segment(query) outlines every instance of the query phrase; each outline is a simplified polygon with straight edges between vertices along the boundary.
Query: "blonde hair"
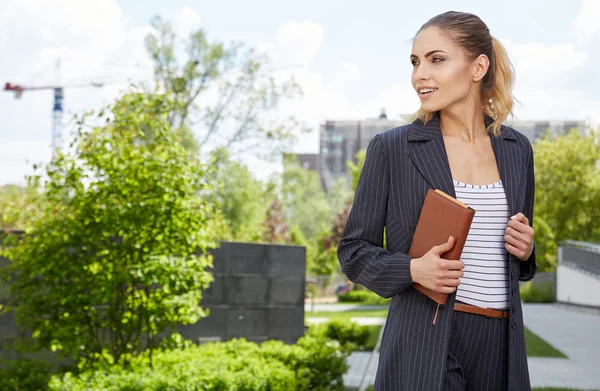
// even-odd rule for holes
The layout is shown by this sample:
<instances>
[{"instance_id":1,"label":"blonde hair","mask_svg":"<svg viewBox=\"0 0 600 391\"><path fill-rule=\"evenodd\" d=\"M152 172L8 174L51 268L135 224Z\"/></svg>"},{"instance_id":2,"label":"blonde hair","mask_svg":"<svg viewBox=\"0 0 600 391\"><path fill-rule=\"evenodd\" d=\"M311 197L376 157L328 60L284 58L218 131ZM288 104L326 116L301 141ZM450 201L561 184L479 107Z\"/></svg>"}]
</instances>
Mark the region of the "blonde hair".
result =
<instances>
[{"instance_id":1,"label":"blonde hair","mask_svg":"<svg viewBox=\"0 0 600 391\"><path fill-rule=\"evenodd\" d=\"M477 16L469 13L450 11L432 18L420 28L419 32L429 27L436 27L445 32L460 46L464 49L468 56L473 60L482 54L486 55L491 63L488 70L481 82L481 103L485 115L490 117L493 121L488 127L496 136L500 133L502 124L512 113L515 99L512 94L512 90L514 78L514 69L506 51L504 47L496 38L492 37L486 24ZM420 108L413 119L419 119L426 123L432 119L434 113Z\"/></svg>"}]
</instances>

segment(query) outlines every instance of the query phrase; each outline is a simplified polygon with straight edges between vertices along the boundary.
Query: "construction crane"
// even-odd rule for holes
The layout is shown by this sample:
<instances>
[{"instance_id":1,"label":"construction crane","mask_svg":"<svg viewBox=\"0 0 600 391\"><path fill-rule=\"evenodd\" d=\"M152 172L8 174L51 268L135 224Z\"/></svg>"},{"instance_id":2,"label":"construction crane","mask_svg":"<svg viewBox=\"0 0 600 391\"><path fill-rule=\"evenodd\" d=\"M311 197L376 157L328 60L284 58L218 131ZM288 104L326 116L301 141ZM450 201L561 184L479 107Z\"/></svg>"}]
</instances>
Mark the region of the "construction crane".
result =
<instances>
[{"instance_id":1,"label":"construction crane","mask_svg":"<svg viewBox=\"0 0 600 391\"><path fill-rule=\"evenodd\" d=\"M103 87L104 83L91 82L87 83L71 84L56 86L58 85L34 86L24 86L16 84L6 83L3 90L14 92L16 99L19 99L22 95L24 91L45 90L54 90L54 102L52 112L52 117L53 121L52 128L52 149L53 153L62 147L62 136L63 114L63 101L64 97L63 92L64 88L98 87Z\"/></svg>"}]
</instances>

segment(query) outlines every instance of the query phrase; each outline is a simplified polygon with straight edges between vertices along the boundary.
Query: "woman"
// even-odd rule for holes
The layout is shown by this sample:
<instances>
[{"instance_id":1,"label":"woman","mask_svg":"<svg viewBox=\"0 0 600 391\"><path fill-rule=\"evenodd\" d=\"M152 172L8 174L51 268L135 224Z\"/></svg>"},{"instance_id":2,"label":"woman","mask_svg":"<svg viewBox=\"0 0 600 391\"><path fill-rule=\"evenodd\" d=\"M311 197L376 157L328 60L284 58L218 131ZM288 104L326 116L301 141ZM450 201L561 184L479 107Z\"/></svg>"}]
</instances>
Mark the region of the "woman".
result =
<instances>
[{"instance_id":1,"label":"woman","mask_svg":"<svg viewBox=\"0 0 600 391\"><path fill-rule=\"evenodd\" d=\"M533 153L528 138L501 124L511 112L513 101L511 93L512 68L504 48L490 33L486 25L475 14L448 12L430 19L414 37L411 59L413 65L412 84L422 103L414 123L376 135L370 143L353 204L338 250L339 261L347 277L384 297L392 297L382 343L375 385L375 391L460 390L530 390L519 288L519 282L532 279L536 271L532 224L534 195ZM439 189L473 207L476 213L460 260L442 260L439 256L453 246L453 238L434 247L422 258L412 259L407 255L426 193L429 188ZM449 293L447 303L439 309L436 324L431 323L438 304L412 287L415 282L440 292ZM384 227L386 231L387 249L382 248Z\"/></svg>"}]
</instances>

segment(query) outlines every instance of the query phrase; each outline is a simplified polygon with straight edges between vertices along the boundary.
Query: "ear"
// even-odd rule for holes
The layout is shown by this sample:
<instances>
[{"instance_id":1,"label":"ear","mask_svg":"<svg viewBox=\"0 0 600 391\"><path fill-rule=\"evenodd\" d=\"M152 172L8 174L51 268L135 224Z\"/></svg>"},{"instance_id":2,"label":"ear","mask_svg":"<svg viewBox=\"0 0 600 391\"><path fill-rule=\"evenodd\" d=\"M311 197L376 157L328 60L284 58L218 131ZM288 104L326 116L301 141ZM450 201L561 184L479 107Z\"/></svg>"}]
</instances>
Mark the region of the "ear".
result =
<instances>
[{"instance_id":1,"label":"ear","mask_svg":"<svg viewBox=\"0 0 600 391\"><path fill-rule=\"evenodd\" d=\"M473 75L473 82L477 82L483 79L487 72L490 64L489 58L485 54L480 55L474 60L472 69Z\"/></svg>"}]
</instances>

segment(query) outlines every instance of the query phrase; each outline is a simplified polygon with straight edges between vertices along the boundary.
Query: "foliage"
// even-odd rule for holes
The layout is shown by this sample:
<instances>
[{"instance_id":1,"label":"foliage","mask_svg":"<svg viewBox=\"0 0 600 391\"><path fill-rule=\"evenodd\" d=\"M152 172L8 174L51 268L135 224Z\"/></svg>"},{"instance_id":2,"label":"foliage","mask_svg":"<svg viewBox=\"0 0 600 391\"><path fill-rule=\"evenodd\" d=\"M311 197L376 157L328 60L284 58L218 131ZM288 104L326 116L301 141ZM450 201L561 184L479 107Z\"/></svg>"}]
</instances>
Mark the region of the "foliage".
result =
<instances>
[{"instance_id":1,"label":"foliage","mask_svg":"<svg viewBox=\"0 0 600 391\"><path fill-rule=\"evenodd\" d=\"M294 155L288 155L284 157L284 170L280 181L283 207L286 212L286 220L290 226L297 225L302 232L305 238L309 241L316 240L321 233L329 229L329 222L332 215L328 203L326 194L322 188L319 180L317 172L307 170L301 167L297 161Z\"/></svg>"},{"instance_id":2,"label":"foliage","mask_svg":"<svg viewBox=\"0 0 600 391\"><path fill-rule=\"evenodd\" d=\"M584 136L578 131L574 130L568 134L551 137L547 135L534 143L535 183L536 181L534 228L536 232L536 252L539 271L551 271L556 269L558 242L568 239L583 241L600 241L600 171L600 132L596 131Z\"/></svg>"},{"instance_id":3,"label":"foliage","mask_svg":"<svg viewBox=\"0 0 600 391\"><path fill-rule=\"evenodd\" d=\"M283 206L277 198L273 199L267 212L267 216L262 226L262 235L263 233L262 241L268 243L279 243L281 244L290 243L291 239L288 226L285 221L285 217L283 211ZM299 237L297 240L301 240Z\"/></svg>"},{"instance_id":4,"label":"foliage","mask_svg":"<svg viewBox=\"0 0 600 391\"><path fill-rule=\"evenodd\" d=\"M29 216L39 215L40 212L38 206L40 196L37 189L32 187L22 187L15 185L0 186L0 229L13 229L26 230Z\"/></svg>"},{"instance_id":5,"label":"foliage","mask_svg":"<svg viewBox=\"0 0 600 391\"><path fill-rule=\"evenodd\" d=\"M356 192L357 185L365 162L366 156L366 150L359 150L356 155L356 163L351 161L347 161L347 166L351 174L352 178L352 186L353 192Z\"/></svg>"},{"instance_id":6,"label":"foliage","mask_svg":"<svg viewBox=\"0 0 600 391\"><path fill-rule=\"evenodd\" d=\"M349 292L338 295L338 302L346 302L367 304L374 305L389 305L390 299L383 298L371 291L365 290L355 290Z\"/></svg>"},{"instance_id":7,"label":"foliage","mask_svg":"<svg viewBox=\"0 0 600 391\"><path fill-rule=\"evenodd\" d=\"M338 341L345 350L350 353L359 350L363 350L369 339L370 335L369 326L361 326L354 322L348 322L340 320L330 320L328 322L311 326L309 333L324 334L327 338Z\"/></svg>"},{"instance_id":8,"label":"foliage","mask_svg":"<svg viewBox=\"0 0 600 391\"><path fill-rule=\"evenodd\" d=\"M7 391L46 391L48 388L48 381L50 381L52 365L41 361L27 359L17 360L0 360L0 390Z\"/></svg>"},{"instance_id":9,"label":"foliage","mask_svg":"<svg viewBox=\"0 0 600 391\"><path fill-rule=\"evenodd\" d=\"M147 358L143 355L135 358L129 370L121 366L109 367L105 365L87 371L77 376L69 373L63 376L56 376L51 383L51 390L58 391L93 389L132 390L160 390L171 389L227 391L251 391L258 390L284 391L298 390L343 391L342 377L348 368L346 362L348 353L341 349L338 342L326 338L324 334L313 332L299 339L297 345L287 345L279 341L268 341L258 345L240 338L221 343L210 343L199 346L191 346L181 350L164 351L156 352L154 359L156 365L154 369L149 366Z\"/></svg>"},{"instance_id":10,"label":"foliage","mask_svg":"<svg viewBox=\"0 0 600 391\"><path fill-rule=\"evenodd\" d=\"M168 118L170 124L177 129L194 129L200 136L197 147L202 148L208 144L228 147L235 155L250 150L264 151L266 156L278 156L295 138L294 132L299 125L294 118L275 119L280 102L285 99L295 99L301 95L301 90L293 79L277 80L266 56L235 42L228 44L218 41L209 41L206 32L199 29L190 34L183 51L177 44L177 38L170 23L157 16L151 22L154 31L146 37L146 48L154 63L156 79L168 94L173 96L175 105ZM202 97L216 95L216 99L203 99L205 105L201 106ZM185 60L180 61L176 53L185 53Z\"/></svg>"},{"instance_id":11,"label":"foliage","mask_svg":"<svg viewBox=\"0 0 600 391\"><path fill-rule=\"evenodd\" d=\"M531 303L550 303L554 301L553 286L553 282L537 282L534 280L523 283L520 289L520 294L522 302Z\"/></svg>"},{"instance_id":12,"label":"foliage","mask_svg":"<svg viewBox=\"0 0 600 391\"><path fill-rule=\"evenodd\" d=\"M349 207L348 202L350 194L344 179L336 180L328 193L323 190L319 180L317 172L306 170L299 165L295 155L285 155L284 160L284 171L281 178L281 184L286 220L290 226L291 239L294 244L306 246L307 250L307 269L310 275L330 277L338 267L337 252L337 244L341 235L340 226L343 231L343 226L339 220L343 219ZM327 279L321 279L323 284L327 283Z\"/></svg>"},{"instance_id":13,"label":"foliage","mask_svg":"<svg viewBox=\"0 0 600 391\"><path fill-rule=\"evenodd\" d=\"M218 205L229 229L230 233L221 238L227 240L253 242L261 241L263 234L263 224L266 218L269 204L273 191L271 186L256 179L247 166L232 159L229 151L224 148L218 148L211 152L213 169L210 182L214 184L214 191L206 198L208 202Z\"/></svg>"},{"instance_id":14,"label":"foliage","mask_svg":"<svg viewBox=\"0 0 600 391\"><path fill-rule=\"evenodd\" d=\"M33 332L37 348L51 349L88 364L101 360L109 364L129 361L144 348L149 348L150 356L160 334L176 324L193 323L207 314L198 305L212 278L207 271L213 260L205 251L215 246L214 211L200 196L211 188L205 181L208 168L179 144L166 119L172 104L165 95L131 92L116 102L108 111L101 111L93 121L103 126L87 127L91 114L78 119L79 127L69 153L57 154L45 169L45 179L39 173L29 179L34 188L43 188L42 214L32 220L27 235L12 238L12 244L3 249L2 255L13 261L8 268L11 285L11 302L7 308L16 312L17 322Z\"/></svg>"}]
</instances>

